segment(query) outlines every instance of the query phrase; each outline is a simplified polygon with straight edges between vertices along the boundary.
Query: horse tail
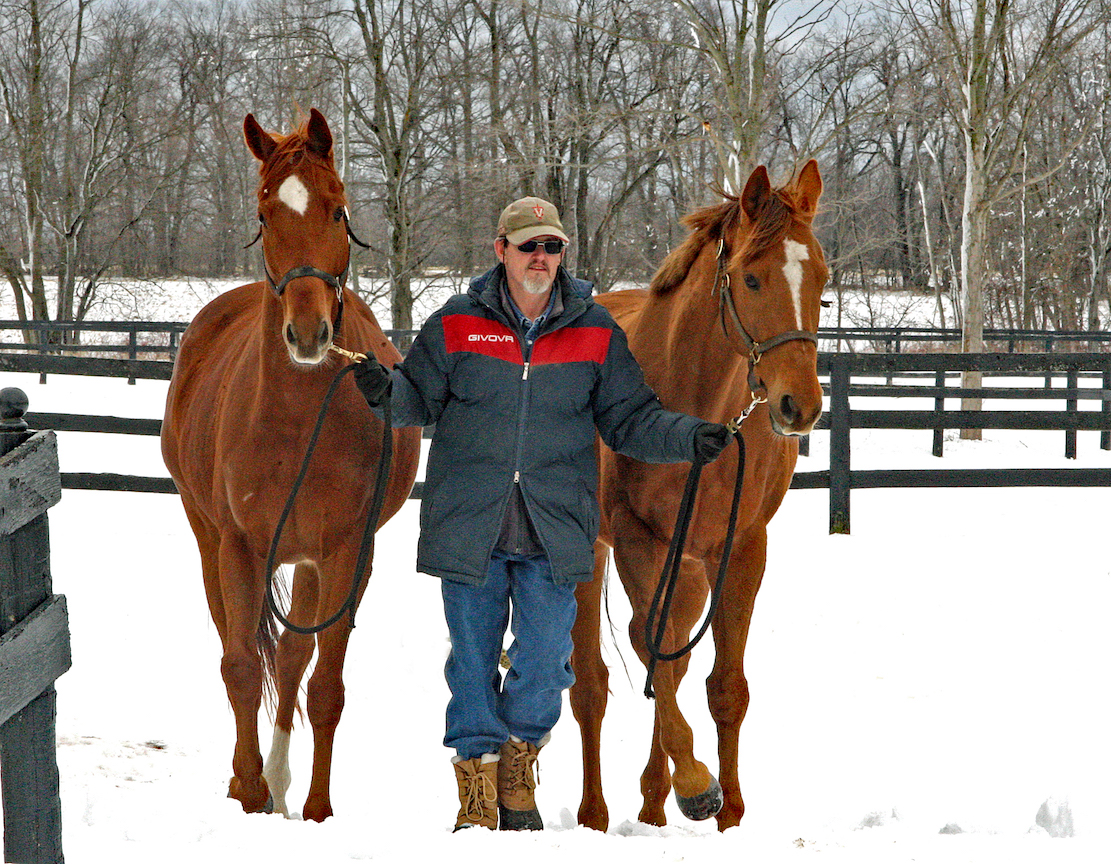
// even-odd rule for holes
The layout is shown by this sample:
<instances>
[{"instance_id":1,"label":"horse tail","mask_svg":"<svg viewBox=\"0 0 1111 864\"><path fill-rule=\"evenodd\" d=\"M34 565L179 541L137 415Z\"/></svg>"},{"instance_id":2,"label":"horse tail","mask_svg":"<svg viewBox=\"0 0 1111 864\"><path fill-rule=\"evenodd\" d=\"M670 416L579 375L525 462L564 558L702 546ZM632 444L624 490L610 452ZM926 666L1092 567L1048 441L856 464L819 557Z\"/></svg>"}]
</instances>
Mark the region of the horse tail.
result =
<instances>
[{"instance_id":1,"label":"horse tail","mask_svg":"<svg viewBox=\"0 0 1111 864\"><path fill-rule=\"evenodd\" d=\"M277 619L269 603L264 601L256 633L256 645L262 668L262 697L268 714L272 719L277 709L277 646L280 633ZM284 609L288 604L288 590L284 580L280 578L281 567L274 575L273 587L275 599Z\"/></svg>"},{"instance_id":2,"label":"horse tail","mask_svg":"<svg viewBox=\"0 0 1111 864\"><path fill-rule=\"evenodd\" d=\"M621 641L610 608L610 589L611 585L610 572L611 557L607 548L605 563L602 575L602 603L605 622L605 629L608 629L610 642L621 663L630 686L634 686L628 664L624 655L621 650ZM602 628L600 628L599 639L602 639Z\"/></svg>"}]
</instances>

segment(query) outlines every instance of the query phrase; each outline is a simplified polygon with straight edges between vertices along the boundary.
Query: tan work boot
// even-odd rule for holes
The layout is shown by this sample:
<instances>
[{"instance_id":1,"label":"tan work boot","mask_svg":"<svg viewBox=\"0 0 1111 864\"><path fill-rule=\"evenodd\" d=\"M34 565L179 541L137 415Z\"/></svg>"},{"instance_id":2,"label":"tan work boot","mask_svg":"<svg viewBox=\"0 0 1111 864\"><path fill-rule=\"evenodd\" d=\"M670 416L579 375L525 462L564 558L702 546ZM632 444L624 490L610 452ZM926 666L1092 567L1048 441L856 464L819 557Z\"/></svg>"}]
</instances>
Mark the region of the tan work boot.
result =
<instances>
[{"instance_id":1,"label":"tan work boot","mask_svg":"<svg viewBox=\"0 0 1111 864\"><path fill-rule=\"evenodd\" d=\"M497 793L498 761L487 756L465 760L454 763L460 802L460 808L454 830L479 826L494 830L498 825Z\"/></svg>"},{"instance_id":2,"label":"tan work boot","mask_svg":"<svg viewBox=\"0 0 1111 864\"><path fill-rule=\"evenodd\" d=\"M544 825L535 803L536 774L535 767L539 749L534 745L512 738L500 747L497 773L498 789L498 806L501 830L542 830Z\"/></svg>"}]
</instances>

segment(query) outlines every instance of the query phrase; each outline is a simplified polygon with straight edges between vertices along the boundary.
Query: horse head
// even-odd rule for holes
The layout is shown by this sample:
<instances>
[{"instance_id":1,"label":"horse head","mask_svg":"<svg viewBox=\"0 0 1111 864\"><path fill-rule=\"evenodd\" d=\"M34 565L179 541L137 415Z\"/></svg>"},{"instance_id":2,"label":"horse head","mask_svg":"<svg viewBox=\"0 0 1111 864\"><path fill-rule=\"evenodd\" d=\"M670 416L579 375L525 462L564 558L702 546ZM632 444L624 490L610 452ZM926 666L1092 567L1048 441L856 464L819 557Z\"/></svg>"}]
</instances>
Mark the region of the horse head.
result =
<instances>
[{"instance_id":1,"label":"horse head","mask_svg":"<svg viewBox=\"0 0 1111 864\"><path fill-rule=\"evenodd\" d=\"M251 113L244 120L244 135L248 147L260 163L260 182L258 190L258 212L267 278L281 311L281 337L292 361L302 366L318 366L326 358L340 324L343 307L343 288L350 260L348 220L344 187L334 167L331 130L322 114L313 108L309 118L298 130L287 136L274 136L263 130Z\"/></svg>"},{"instance_id":2,"label":"horse head","mask_svg":"<svg viewBox=\"0 0 1111 864\"><path fill-rule=\"evenodd\" d=\"M822 413L822 391L816 372L817 340L821 293L829 275L823 252L813 233L812 224L823 186L816 161L808 161L794 182L778 190L771 186L765 166L754 169L738 201L731 224L723 224L719 239L716 287L719 293L721 326L736 349L749 358L748 382L754 398L767 401L773 430L782 435L807 435Z\"/></svg>"}]
</instances>

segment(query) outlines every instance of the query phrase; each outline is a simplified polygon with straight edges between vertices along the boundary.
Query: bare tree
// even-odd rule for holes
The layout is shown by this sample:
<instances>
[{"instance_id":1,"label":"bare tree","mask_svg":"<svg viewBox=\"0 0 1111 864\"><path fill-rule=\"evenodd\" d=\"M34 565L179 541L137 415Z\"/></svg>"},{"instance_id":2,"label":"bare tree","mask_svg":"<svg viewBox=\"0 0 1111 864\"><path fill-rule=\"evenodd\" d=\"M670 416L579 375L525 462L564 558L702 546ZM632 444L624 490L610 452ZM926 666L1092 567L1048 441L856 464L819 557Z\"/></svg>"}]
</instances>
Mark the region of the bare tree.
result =
<instances>
[{"instance_id":1,"label":"bare tree","mask_svg":"<svg viewBox=\"0 0 1111 864\"><path fill-rule=\"evenodd\" d=\"M413 327L413 278L418 269L418 251L414 243L414 232L424 179L421 164L428 146L430 103L438 94L438 83L432 73L433 58L448 45L452 21L460 7L452 0L417 2L413 0L351 0L351 10L362 52L348 79L349 102L358 136L372 148L381 177L384 218L388 239L386 257L392 326L401 329Z\"/></svg>"},{"instance_id":2,"label":"bare tree","mask_svg":"<svg viewBox=\"0 0 1111 864\"><path fill-rule=\"evenodd\" d=\"M984 294L988 274L987 257L990 218L993 206L1038 179L1024 175L1021 162L1027 136L1050 92L1050 86L1074 49L1098 23L1098 0L929 0L908 4L900 0L901 10L915 26L924 43L941 53L940 67L954 120L964 140L964 194L962 210L961 281L962 351L983 352ZM974 389L981 385L981 374L970 372L963 375L963 385ZM979 410L980 399L963 399L964 410ZM980 430L964 430L962 437L981 438ZM1073 147L1086 135L1086 129L1074 139Z\"/></svg>"},{"instance_id":3,"label":"bare tree","mask_svg":"<svg viewBox=\"0 0 1111 864\"><path fill-rule=\"evenodd\" d=\"M705 119L717 150L721 179L727 190L737 191L760 159L761 149L767 138L774 105L778 102L776 67L779 58L789 53L830 16L834 6L833 0L816 0L797 6L778 0L674 0L674 5L687 16L692 38L688 48L701 56L715 78L718 96L716 117Z\"/></svg>"}]
</instances>

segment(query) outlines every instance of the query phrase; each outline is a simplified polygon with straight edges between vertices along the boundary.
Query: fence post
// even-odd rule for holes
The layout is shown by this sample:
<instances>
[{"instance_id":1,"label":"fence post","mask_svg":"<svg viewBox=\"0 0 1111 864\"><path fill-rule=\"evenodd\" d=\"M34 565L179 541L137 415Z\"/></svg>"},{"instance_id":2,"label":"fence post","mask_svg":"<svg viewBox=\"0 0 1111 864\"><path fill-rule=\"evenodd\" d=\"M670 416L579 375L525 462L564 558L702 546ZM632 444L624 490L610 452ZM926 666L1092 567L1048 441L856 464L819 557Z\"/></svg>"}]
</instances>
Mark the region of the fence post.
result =
<instances>
[{"instance_id":1,"label":"fence post","mask_svg":"<svg viewBox=\"0 0 1111 864\"><path fill-rule=\"evenodd\" d=\"M932 455L936 457L943 457L944 435L943 417L945 400L943 396L938 396L935 400L935 412L938 417L938 423L933 432L933 438ZM935 375L935 387L940 388L946 387L946 371L939 369Z\"/></svg>"},{"instance_id":2,"label":"fence post","mask_svg":"<svg viewBox=\"0 0 1111 864\"><path fill-rule=\"evenodd\" d=\"M840 354L830 357L830 443L829 448L830 478L830 514L829 533L850 534L850 514L849 501L851 484L850 465L850 433L851 423L849 403L849 387L851 379L851 355Z\"/></svg>"},{"instance_id":3,"label":"fence post","mask_svg":"<svg viewBox=\"0 0 1111 864\"><path fill-rule=\"evenodd\" d=\"M1077 419L1078 401L1076 393L1079 383L1078 368L1074 365L1070 365L1067 370L1066 377L1066 387L1070 392L1070 396L1066 398L1066 411L1074 424ZM1075 425L1065 431L1065 459L1075 459L1077 455L1077 430Z\"/></svg>"},{"instance_id":4,"label":"fence post","mask_svg":"<svg viewBox=\"0 0 1111 864\"><path fill-rule=\"evenodd\" d=\"M1102 410L1104 417L1104 426L1101 432L1100 447L1104 450L1111 450L1111 401L1108 397L1109 392L1111 392L1111 358L1105 364L1102 379L1102 387L1104 391L1104 398L1102 402Z\"/></svg>"},{"instance_id":5,"label":"fence post","mask_svg":"<svg viewBox=\"0 0 1111 864\"><path fill-rule=\"evenodd\" d=\"M132 325L129 329L128 355L130 360L134 361L138 359L137 332L136 326ZM136 379L133 374L128 379L128 385L136 385Z\"/></svg>"},{"instance_id":6,"label":"fence post","mask_svg":"<svg viewBox=\"0 0 1111 864\"><path fill-rule=\"evenodd\" d=\"M0 391L0 682L0 769L2 776L4 823L4 860L21 864L56 864L63 861L59 780L55 746L56 693L52 682L70 666L68 619L64 597L52 595L49 562L49 537L46 510L61 498L56 439L53 432L28 433L24 417L28 397L15 387Z\"/></svg>"}]
</instances>

